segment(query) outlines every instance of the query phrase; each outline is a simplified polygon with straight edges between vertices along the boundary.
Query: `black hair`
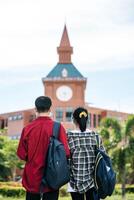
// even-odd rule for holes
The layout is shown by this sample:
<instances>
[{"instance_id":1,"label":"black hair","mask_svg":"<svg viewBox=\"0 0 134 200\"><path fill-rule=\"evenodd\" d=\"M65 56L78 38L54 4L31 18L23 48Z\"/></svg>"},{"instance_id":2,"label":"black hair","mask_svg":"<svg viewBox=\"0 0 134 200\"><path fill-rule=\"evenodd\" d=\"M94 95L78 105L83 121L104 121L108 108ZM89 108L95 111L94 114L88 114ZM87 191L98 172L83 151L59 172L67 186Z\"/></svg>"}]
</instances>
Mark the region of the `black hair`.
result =
<instances>
[{"instance_id":1,"label":"black hair","mask_svg":"<svg viewBox=\"0 0 134 200\"><path fill-rule=\"evenodd\" d=\"M44 112L48 112L52 104L52 102L50 98L46 96L39 96L35 101L35 106L37 110L39 113Z\"/></svg>"},{"instance_id":2,"label":"black hair","mask_svg":"<svg viewBox=\"0 0 134 200\"><path fill-rule=\"evenodd\" d=\"M82 107L79 107L75 109L73 113L73 118L75 123L75 120L79 126L80 130L83 132L86 130L88 117L88 113L86 109Z\"/></svg>"}]
</instances>

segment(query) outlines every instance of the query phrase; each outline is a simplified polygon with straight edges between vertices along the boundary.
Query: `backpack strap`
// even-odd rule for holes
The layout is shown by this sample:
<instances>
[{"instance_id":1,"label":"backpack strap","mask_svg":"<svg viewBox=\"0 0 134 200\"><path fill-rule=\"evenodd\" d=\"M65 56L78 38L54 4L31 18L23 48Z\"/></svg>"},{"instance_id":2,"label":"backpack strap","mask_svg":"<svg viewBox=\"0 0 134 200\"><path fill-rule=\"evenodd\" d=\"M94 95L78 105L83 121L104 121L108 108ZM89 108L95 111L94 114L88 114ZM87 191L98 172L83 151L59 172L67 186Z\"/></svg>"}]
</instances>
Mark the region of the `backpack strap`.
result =
<instances>
[{"instance_id":1,"label":"backpack strap","mask_svg":"<svg viewBox=\"0 0 134 200\"><path fill-rule=\"evenodd\" d=\"M53 137L58 138L59 133L60 123L55 121L54 120L53 129L53 135L52 133ZM43 176L40 187L40 196L41 200L43 199L43 190L44 186L48 186L48 185L44 177L45 176Z\"/></svg>"},{"instance_id":2,"label":"backpack strap","mask_svg":"<svg viewBox=\"0 0 134 200\"><path fill-rule=\"evenodd\" d=\"M95 134L97 144L97 148L100 148L100 144L99 135L97 134Z\"/></svg>"},{"instance_id":3,"label":"backpack strap","mask_svg":"<svg viewBox=\"0 0 134 200\"><path fill-rule=\"evenodd\" d=\"M53 136L58 139L59 131L60 127L60 123L55 121L54 120L53 131Z\"/></svg>"}]
</instances>

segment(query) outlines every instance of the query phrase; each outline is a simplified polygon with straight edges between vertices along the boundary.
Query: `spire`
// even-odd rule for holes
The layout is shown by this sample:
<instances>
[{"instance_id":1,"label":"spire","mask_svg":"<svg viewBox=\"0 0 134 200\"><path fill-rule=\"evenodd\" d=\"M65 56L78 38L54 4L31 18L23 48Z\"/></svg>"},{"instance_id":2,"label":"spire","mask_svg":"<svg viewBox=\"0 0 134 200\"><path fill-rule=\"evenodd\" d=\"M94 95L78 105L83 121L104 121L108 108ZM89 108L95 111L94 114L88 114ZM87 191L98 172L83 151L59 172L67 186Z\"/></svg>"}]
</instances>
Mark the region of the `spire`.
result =
<instances>
[{"instance_id":1,"label":"spire","mask_svg":"<svg viewBox=\"0 0 134 200\"><path fill-rule=\"evenodd\" d=\"M70 47L70 43L67 30L66 26L65 24L64 28L61 40L60 45L62 47L66 47L64 46L68 47L66 46Z\"/></svg>"},{"instance_id":2,"label":"spire","mask_svg":"<svg viewBox=\"0 0 134 200\"><path fill-rule=\"evenodd\" d=\"M59 55L59 63L71 63L71 54L73 53L73 49L70 45L70 43L67 30L66 26L65 24L62 36L60 43L60 45L57 49L57 51Z\"/></svg>"}]
</instances>

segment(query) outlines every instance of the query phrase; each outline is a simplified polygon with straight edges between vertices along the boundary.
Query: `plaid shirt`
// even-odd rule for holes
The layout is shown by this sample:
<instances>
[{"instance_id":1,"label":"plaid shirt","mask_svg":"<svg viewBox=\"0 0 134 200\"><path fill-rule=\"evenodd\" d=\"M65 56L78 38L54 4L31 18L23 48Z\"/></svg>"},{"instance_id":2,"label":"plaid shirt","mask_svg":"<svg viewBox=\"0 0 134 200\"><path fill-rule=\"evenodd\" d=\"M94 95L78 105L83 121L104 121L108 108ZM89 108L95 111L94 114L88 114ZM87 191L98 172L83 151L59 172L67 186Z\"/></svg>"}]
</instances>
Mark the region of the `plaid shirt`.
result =
<instances>
[{"instance_id":1,"label":"plaid shirt","mask_svg":"<svg viewBox=\"0 0 134 200\"><path fill-rule=\"evenodd\" d=\"M71 154L70 163L70 184L71 186L76 192L83 193L90 189L90 188L94 187L93 173L94 169L95 157L95 151L97 143L96 140L95 132L92 131L88 129L84 132L81 132L77 130L72 131L67 133L68 135L69 146Z\"/></svg>"}]
</instances>

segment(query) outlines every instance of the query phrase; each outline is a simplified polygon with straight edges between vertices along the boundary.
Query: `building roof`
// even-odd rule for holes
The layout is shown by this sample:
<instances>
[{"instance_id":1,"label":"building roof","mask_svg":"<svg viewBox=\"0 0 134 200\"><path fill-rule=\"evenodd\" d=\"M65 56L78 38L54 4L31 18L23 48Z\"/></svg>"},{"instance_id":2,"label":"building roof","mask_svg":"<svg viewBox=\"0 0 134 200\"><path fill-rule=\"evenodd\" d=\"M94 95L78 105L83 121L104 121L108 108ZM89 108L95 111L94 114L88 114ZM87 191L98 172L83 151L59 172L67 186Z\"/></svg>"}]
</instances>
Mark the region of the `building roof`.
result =
<instances>
[{"instance_id":1,"label":"building roof","mask_svg":"<svg viewBox=\"0 0 134 200\"><path fill-rule=\"evenodd\" d=\"M64 64L58 63L49 73L46 77L47 78L61 77L62 78L84 78L83 76L72 63Z\"/></svg>"},{"instance_id":2,"label":"building roof","mask_svg":"<svg viewBox=\"0 0 134 200\"><path fill-rule=\"evenodd\" d=\"M73 53L73 49L70 45L70 43L66 26L65 24L64 28L60 43L60 45L57 49L59 56L59 61L55 67L51 70L45 78L45 79L62 78L71 78L86 79L83 76L72 63L71 60L71 54Z\"/></svg>"}]
</instances>

